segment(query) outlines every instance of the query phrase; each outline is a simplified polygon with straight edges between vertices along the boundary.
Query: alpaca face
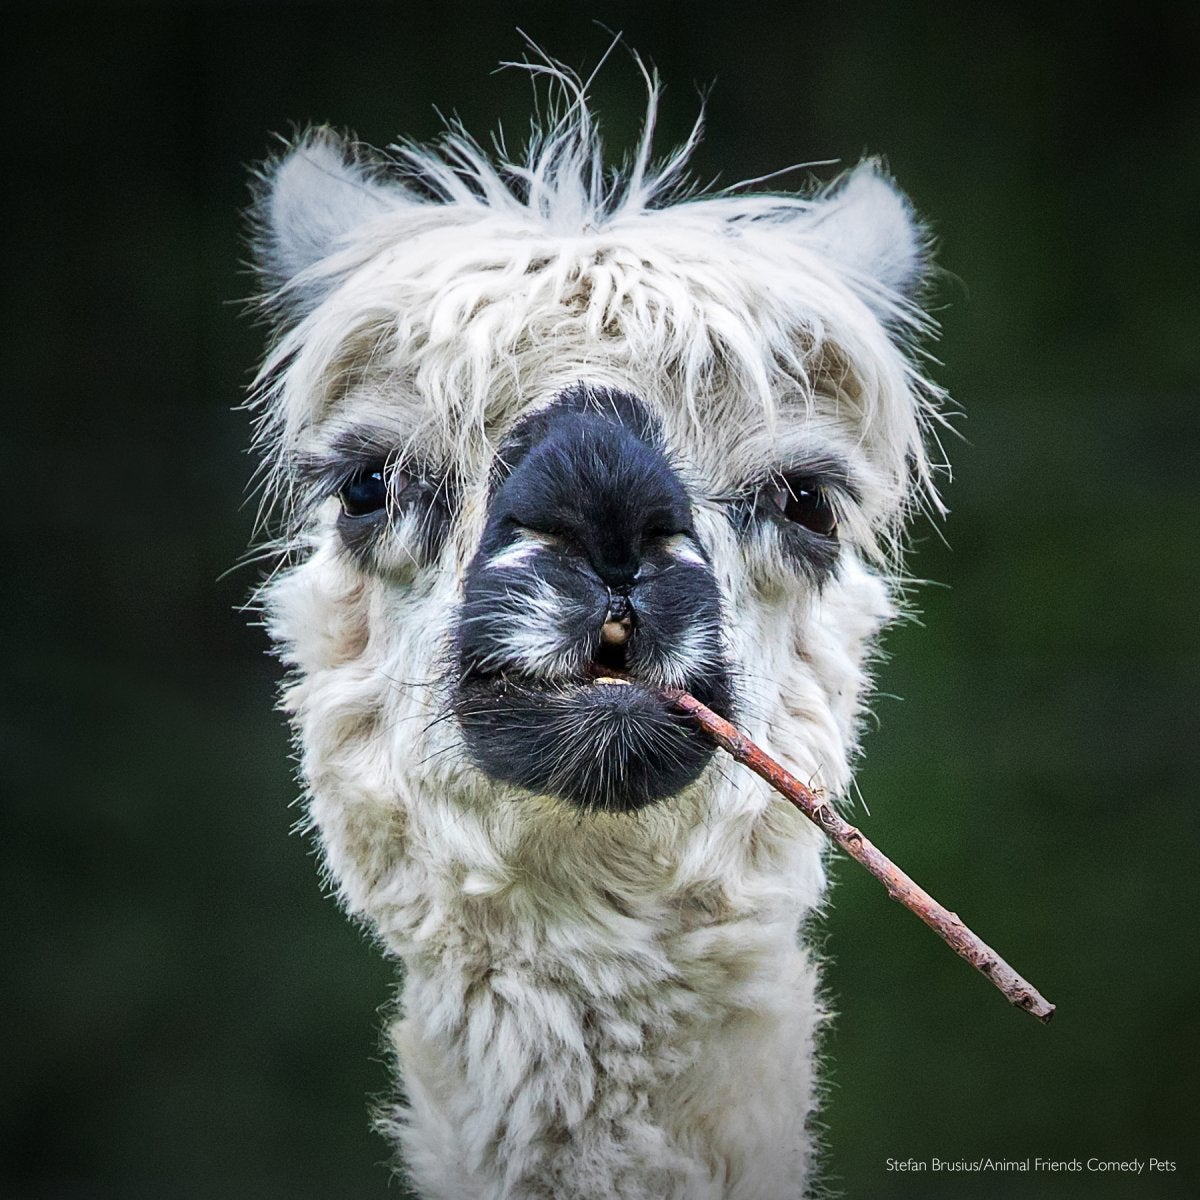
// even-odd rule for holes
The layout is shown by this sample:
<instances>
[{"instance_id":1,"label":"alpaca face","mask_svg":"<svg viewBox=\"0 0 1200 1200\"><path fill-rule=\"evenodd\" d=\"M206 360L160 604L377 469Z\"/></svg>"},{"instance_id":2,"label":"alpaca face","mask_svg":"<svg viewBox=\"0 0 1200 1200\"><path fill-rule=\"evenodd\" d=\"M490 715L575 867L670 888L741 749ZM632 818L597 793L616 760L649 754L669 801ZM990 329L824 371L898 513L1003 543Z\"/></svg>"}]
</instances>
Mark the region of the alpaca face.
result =
<instances>
[{"instance_id":1,"label":"alpaca face","mask_svg":"<svg viewBox=\"0 0 1200 1200\"><path fill-rule=\"evenodd\" d=\"M653 178L643 157L627 184L608 185L594 168L592 133L583 117L506 175L462 139L438 153L412 150L387 173L322 133L305 138L267 172L260 207L260 264L282 332L259 382L271 476L288 517L292 562L265 587L269 626L294 674L286 693L326 859L352 909L393 914L402 869L417 853L447 872L506 871L535 827L585 847L592 825L558 819L581 810L621 823L604 834L668 862L698 827L721 835L764 813L770 799L755 782L730 782L705 739L656 698L655 686L682 687L731 717L795 771L836 793L847 788L873 635L890 616L889 555L911 494L929 479L921 430L932 391L913 370L904 345L921 320L906 298L922 271L921 237L904 200L870 163L812 198L728 194L664 205L677 160ZM630 677L591 682L588 664ZM603 870L584 848L574 866Z\"/></svg>"}]
</instances>

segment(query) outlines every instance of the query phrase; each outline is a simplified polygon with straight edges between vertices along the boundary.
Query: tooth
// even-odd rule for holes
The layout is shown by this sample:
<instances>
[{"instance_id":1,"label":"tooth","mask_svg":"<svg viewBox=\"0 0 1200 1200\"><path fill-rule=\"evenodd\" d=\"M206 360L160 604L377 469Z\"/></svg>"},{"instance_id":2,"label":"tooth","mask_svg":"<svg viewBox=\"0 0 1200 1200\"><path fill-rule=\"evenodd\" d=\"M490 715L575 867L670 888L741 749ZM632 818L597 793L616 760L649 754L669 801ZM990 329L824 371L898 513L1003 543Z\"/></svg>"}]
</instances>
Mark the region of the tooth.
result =
<instances>
[{"instance_id":1,"label":"tooth","mask_svg":"<svg viewBox=\"0 0 1200 1200\"><path fill-rule=\"evenodd\" d=\"M602 626L601 631L601 639L604 643L614 645L622 645L628 640L629 634L628 622L616 620L606 620Z\"/></svg>"},{"instance_id":2,"label":"tooth","mask_svg":"<svg viewBox=\"0 0 1200 1200\"><path fill-rule=\"evenodd\" d=\"M629 686L630 681L607 676L598 676L595 680L596 683L624 686Z\"/></svg>"}]
</instances>

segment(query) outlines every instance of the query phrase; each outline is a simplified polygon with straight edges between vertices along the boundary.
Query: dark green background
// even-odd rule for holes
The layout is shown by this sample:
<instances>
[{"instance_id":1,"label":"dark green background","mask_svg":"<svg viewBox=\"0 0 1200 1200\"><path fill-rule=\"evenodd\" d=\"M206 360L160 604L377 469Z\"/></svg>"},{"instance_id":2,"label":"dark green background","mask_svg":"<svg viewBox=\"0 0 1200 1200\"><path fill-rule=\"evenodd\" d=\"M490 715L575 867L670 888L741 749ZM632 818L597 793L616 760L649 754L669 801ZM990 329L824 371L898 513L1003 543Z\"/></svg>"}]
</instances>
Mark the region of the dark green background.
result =
<instances>
[{"instance_id":1,"label":"dark green background","mask_svg":"<svg viewBox=\"0 0 1200 1200\"><path fill-rule=\"evenodd\" d=\"M621 30L665 75L664 144L683 135L710 83L709 131L695 170L728 183L799 161L883 152L940 239L943 382L962 405L944 538L927 522L914 531L923 622L892 631L861 779L866 832L989 940L1061 1007L1049 1029L1013 1010L857 869L839 863L831 913L820 928L837 1025L826 1045L828 1176L851 1197L1147 1197L1200 1194L1197 1063L1195 596L1200 138L1199 27L1192 4L1102 6L613 4L408 5L177 4L9 7L4 20L4 403L5 559L2 859L4 1006L0 1124L3 1197L394 1197L365 1100L388 1087L378 1036L390 970L321 893L310 847L290 833L295 790L263 635L234 610L256 579L253 567L222 576L250 540L248 421L237 405L263 341L235 304L252 289L239 267L246 170L292 122L333 121L376 143L438 131L434 105L485 135L501 118L514 136L527 122L529 83L491 70L522 51L517 25L572 64L593 64L608 40L591 18ZM913 1176L888 1173L888 1156L1173 1158L1174 1176ZM619 54L595 90L614 142L633 135L639 100L630 63Z\"/></svg>"}]
</instances>

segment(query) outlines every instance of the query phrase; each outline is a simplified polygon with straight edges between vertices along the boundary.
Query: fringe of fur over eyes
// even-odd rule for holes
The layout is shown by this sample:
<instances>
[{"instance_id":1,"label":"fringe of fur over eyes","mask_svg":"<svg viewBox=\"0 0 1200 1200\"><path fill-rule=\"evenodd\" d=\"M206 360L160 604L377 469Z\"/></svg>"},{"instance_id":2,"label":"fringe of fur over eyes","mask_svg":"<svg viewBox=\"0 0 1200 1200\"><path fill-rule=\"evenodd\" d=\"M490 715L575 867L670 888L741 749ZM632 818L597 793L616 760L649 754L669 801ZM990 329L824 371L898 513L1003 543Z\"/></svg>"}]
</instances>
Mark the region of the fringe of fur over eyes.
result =
<instances>
[{"instance_id":1,"label":"fringe of fur over eyes","mask_svg":"<svg viewBox=\"0 0 1200 1200\"><path fill-rule=\"evenodd\" d=\"M830 396L856 424L875 475L864 499L860 549L897 569L896 540L911 500L940 513L926 442L934 444L942 394L920 372L914 345L932 326L916 302L929 269L927 237L877 161L866 161L811 195L747 193L745 183L698 195L684 171L700 136L702 117L683 146L662 162L651 159L659 86L650 75L642 137L622 169L608 171L583 82L557 66L518 64L549 77L555 101L521 157L509 157L499 137L493 158L457 124L433 147L399 143L386 160L369 159L325 129L310 130L262 171L254 220L259 261L269 288L260 303L282 331L255 384L267 510L280 508L301 526L304 506L292 487L289 457L338 398L357 388L407 389L424 397L425 427L406 430L415 445L440 421L439 442L461 438L447 457L466 462L496 422L497 395L568 360L578 375L581 351L594 375L624 362L651 363L671 394L649 397L652 403L714 426L726 418L721 396L758 397L769 422L779 403ZM332 175L342 195L339 204L324 211L310 203L309 186L329 192Z\"/></svg>"}]
</instances>

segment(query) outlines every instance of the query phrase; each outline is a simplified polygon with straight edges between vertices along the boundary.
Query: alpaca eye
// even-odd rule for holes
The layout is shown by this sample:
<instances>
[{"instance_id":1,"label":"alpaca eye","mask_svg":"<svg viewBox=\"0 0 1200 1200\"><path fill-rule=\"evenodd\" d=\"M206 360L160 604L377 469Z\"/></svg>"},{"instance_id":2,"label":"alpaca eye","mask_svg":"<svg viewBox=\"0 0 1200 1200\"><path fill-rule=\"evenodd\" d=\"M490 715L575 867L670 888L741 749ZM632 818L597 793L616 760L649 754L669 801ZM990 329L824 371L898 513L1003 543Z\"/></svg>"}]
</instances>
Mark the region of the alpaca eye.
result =
<instances>
[{"instance_id":1,"label":"alpaca eye","mask_svg":"<svg viewBox=\"0 0 1200 1200\"><path fill-rule=\"evenodd\" d=\"M338 472L324 487L323 496L336 495L341 507L335 523L342 547L364 568L397 575L429 563L439 552L451 522L454 489L450 481L414 467L411 471L402 469L393 457L331 467Z\"/></svg>"},{"instance_id":2,"label":"alpaca eye","mask_svg":"<svg viewBox=\"0 0 1200 1200\"><path fill-rule=\"evenodd\" d=\"M814 533L831 538L836 534L837 520L836 513L824 489L813 479L801 477L785 477L766 492L765 498L773 511L786 520L800 525Z\"/></svg>"},{"instance_id":3,"label":"alpaca eye","mask_svg":"<svg viewBox=\"0 0 1200 1200\"><path fill-rule=\"evenodd\" d=\"M367 468L353 476L340 490L339 496L344 514L349 517L363 517L379 511L385 507L387 499L387 487L382 466L375 468Z\"/></svg>"}]
</instances>

